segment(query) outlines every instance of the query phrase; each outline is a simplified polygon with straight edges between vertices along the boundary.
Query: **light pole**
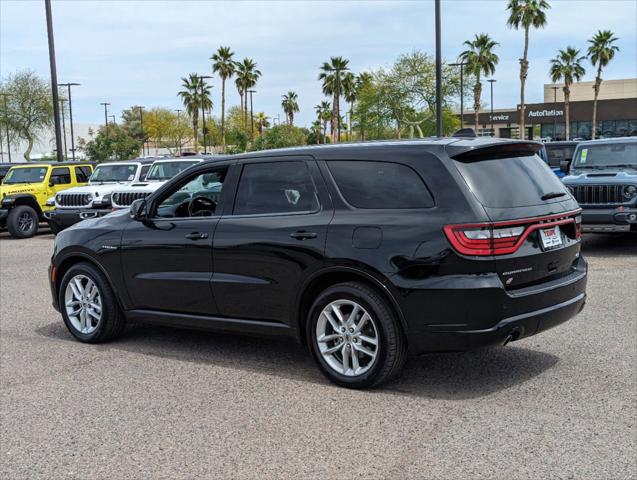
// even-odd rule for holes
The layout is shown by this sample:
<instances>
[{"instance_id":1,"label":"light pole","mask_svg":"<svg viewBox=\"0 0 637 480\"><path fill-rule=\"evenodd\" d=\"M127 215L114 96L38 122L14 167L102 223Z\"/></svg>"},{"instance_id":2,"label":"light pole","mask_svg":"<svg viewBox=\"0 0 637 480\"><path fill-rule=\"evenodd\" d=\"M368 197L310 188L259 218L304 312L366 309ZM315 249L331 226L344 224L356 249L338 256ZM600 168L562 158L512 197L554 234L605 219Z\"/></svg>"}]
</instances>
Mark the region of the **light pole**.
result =
<instances>
[{"instance_id":1,"label":"light pole","mask_svg":"<svg viewBox=\"0 0 637 480\"><path fill-rule=\"evenodd\" d=\"M440 0L435 0L435 34L436 56L435 62L436 76L436 137L442 137L442 86L441 47L441 9Z\"/></svg>"},{"instance_id":2,"label":"light pole","mask_svg":"<svg viewBox=\"0 0 637 480\"><path fill-rule=\"evenodd\" d=\"M250 93L250 106L251 126L251 136L253 140L254 138L254 127L253 106L253 93L257 93L256 92L255 90L248 90L248 93Z\"/></svg>"},{"instance_id":3,"label":"light pole","mask_svg":"<svg viewBox=\"0 0 637 480\"><path fill-rule=\"evenodd\" d=\"M114 115L110 115L110 118L114 119L113 120L113 125L116 125L116 116Z\"/></svg>"},{"instance_id":4,"label":"light pole","mask_svg":"<svg viewBox=\"0 0 637 480\"><path fill-rule=\"evenodd\" d=\"M75 160L74 134L73 123L72 109L71 90L71 86L80 86L80 83L67 83L63 84L58 84L58 86L67 86L68 96L69 108L70 122L71 142L71 146L72 158L74 162Z\"/></svg>"},{"instance_id":5,"label":"light pole","mask_svg":"<svg viewBox=\"0 0 637 480\"><path fill-rule=\"evenodd\" d=\"M557 102L557 90L561 87L555 86L552 87L552 88L554 92L554 123L553 134L553 138L554 140L557 134L556 129L557 112L556 114ZM595 128L595 126L592 127Z\"/></svg>"},{"instance_id":6,"label":"light pole","mask_svg":"<svg viewBox=\"0 0 637 480\"><path fill-rule=\"evenodd\" d=\"M464 103L463 101L464 97L464 93L463 68L465 64L464 61L448 64L451 66L460 66L460 100L461 122L461 128L464 128Z\"/></svg>"},{"instance_id":7,"label":"light pole","mask_svg":"<svg viewBox=\"0 0 637 480\"><path fill-rule=\"evenodd\" d=\"M8 122L7 120L6 129L6 134L7 146L9 162L10 163L12 162L11 157L10 139ZM8 121L8 115L7 98L9 94L5 92L0 93L0 94L3 98L3 103L5 115ZM1 136L1 131L0 133L0 138ZM1 137L0 140L1 142Z\"/></svg>"},{"instance_id":8,"label":"light pole","mask_svg":"<svg viewBox=\"0 0 637 480\"><path fill-rule=\"evenodd\" d=\"M108 125L108 106L111 104L106 102L102 102L99 104L104 106L105 123L105 127L109 126Z\"/></svg>"},{"instance_id":9,"label":"light pole","mask_svg":"<svg viewBox=\"0 0 637 480\"><path fill-rule=\"evenodd\" d=\"M63 98L60 98L60 105L61 109L62 123L64 146L64 157L66 161L68 158L67 144L66 133L65 121L64 102L67 100Z\"/></svg>"},{"instance_id":10,"label":"light pole","mask_svg":"<svg viewBox=\"0 0 637 480\"><path fill-rule=\"evenodd\" d=\"M203 139L203 145L204 149L203 153L206 154L207 152L206 134L207 130L205 121L205 117L204 84L204 80L207 79L214 78L210 76L199 76L201 93L201 99L202 119L203 129L202 127Z\"/></svg>"},{"instance_id":11,"label":"light pole","mask_svg":"<svg viewBox=\"0 0 637 480\"><path fill-rule=\"evenodd\" d=\"M53 101L56 149L56 154L58 162L62 162L62 145L60 120L59 103L59 99L57 87L57 75L55 53L52 16L51 5L51 0L45 0L45 6L47 26L49 55L51 78L52 99Z\"/></svg>"},{"instance_id":12,"label":"light pole","mask_svg":"<svg viewBox=\"0 0 637 480\"><path fill-rule=\"evenodd\" d=\"M495 136L494 128L493 115L493 84L498 80L492 79L487 79L490 84L490 91L491 101L490 99L491 107L490 117L491 123L491 136Z\"/></svg>"},{"instance_id":13,"label":"light pole","mask_svg":"<svg viewBox=\"0 0 637 480\"><path fill-rule=\"evenodd\" d=\"M179 131L179 129L180 113L183 111L179 109L174 110L177 114L177 131ZM179 156L181 156L182 150L181 141L181 137L179 134L178 141L178 148Z\"/></svg>"},{"instance_id":14,"label":"light pole","mask_svg":"<svg viewBox=\"0 0 637 480\"><path fill-rule=\"evenodd\" d=\"M145 154L145 137L143 125L143 111L144 107L142 106L135 106L137 107L133 107L133 109L139 109L140 115L140 123L142 146L142 156L146 155Z\"/></svg>"}]
</instances>

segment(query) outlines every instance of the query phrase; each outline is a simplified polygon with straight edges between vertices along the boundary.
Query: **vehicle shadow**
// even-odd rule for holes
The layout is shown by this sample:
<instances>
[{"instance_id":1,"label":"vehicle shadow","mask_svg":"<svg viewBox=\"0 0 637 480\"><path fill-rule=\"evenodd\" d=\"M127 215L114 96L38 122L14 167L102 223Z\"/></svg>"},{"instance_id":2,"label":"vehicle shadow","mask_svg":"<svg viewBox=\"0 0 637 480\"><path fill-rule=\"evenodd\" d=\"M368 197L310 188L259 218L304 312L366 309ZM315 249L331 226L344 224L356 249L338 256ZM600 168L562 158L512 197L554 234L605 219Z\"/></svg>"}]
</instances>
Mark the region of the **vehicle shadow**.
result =
<instances>
[{"instance_id":1,"label":"vehicle shadow","mask_svg":"<svg viewBox=\"0 0 637 480\"><path fill-rule=\"evenodd\" d=\"M613 234L593 233L584 233L583 237L582 250L585 256L593 257L620 256L633 256L637 255L637 233L617 233Z\"/></svg>"},{"instance_id":2,"label":"vehicle shadow","mask_svg":"<svg viewBox=\"0 0 637 480\"><path fill-rule=\"evenodd\" d=\"M106 350L119 350L127 352L227 368L238 369L284 378L325 385L330 384L320 373L308 351L290 339L261 338L179 329L136 323L128 326L124 336L118 341L91 347ZM402 377L376 390L388 394L458 400L483 397L528 381L554 366L559 360L555 355L511 345L505 347L485 349L467 353L430 355L408 358ZM37 329L37 333L45 337L72 342L76 342L60 321Z\"/></svg>"},{"instance_id":3,"label":"vehicle shadow","mask_svg":"<svg viewBox=\"0 0 637 480\"><path fill-rule=\"evenodd\" d=\"M48 226L41 225L36 234L34 238L40 238L38 237L47 238L48 235L51 239L55 238L53 234ZM20 241L23 239L17 239L12 237L9 233L7 229L0 229L0 239L5 240L15 240Z\"/></svg>"}]
</instances>

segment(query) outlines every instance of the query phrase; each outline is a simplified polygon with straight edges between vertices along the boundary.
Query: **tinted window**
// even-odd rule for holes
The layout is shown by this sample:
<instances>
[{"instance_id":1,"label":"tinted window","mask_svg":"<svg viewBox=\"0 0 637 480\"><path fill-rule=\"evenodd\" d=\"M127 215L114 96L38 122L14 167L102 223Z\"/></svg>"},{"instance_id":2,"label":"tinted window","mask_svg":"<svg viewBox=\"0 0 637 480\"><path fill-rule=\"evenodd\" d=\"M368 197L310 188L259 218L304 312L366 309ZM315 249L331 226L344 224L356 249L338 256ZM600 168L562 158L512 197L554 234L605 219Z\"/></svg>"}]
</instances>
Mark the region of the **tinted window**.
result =
<instances>
[{"instance_id":1,"label":"tinted window","mask_svg":"<svg viewBox=\"0 0 637 480\"><path fill-rule=\"evenodd\" d=\"M543 160L537 155L520 157L491 159L486 159L465 162L454 159L455 165L478 200L485 206L500 208L534 205L564 200L569 196L562 196L544 201L540 198L547 193L566 192L561 182Z\"/></svg>"},{"instance_id":2,"label":"tinted window","mask_svg":"<svg viewBox=\"0 0 637 480\"><path fill-rule=\"evenodd\" d=\"M340 191L347 202L354 207L370 209L396 209L425 208L432 207L434 203L430 193L419 175L412 168L401 164L385 162L351 161L330 161L328 165Z\"/></svg>"},{"instance_id":3,"label":"tinted window","mask_svg":"<svg viewBox=\"0 0 637 480\"><path fill-rule=\"evenodd\" d=\"M71 183L70 169L66 167L62 168L54 168L51 174L50 181L55 184L67 184Z\"/></svg>"},{"instance_id":4,"label":"tinted window","mask_svg":"<svg viewBox=\"0 0 637 480\"><path fill-rule=\"evenodd\" d=\"M319 205L315 187L308 168L306 162L274 162L268 163L248 164L244 166L239 185L234 210L234 214L259 214L304 212L317 210Z\"/></svg>"},{"instance_id":5,"label":"tinted window","mask_svg":"<svg viewBox=\"0 0 637 480\"><path fill-rule=\"evenodd\" d=\"M80 167L75 167L75 173L77 182L82 183L83 183L87 182L91 174L90 168L86 166L78 166Z\"/></svg>"},{"instance_id":6,"label":"tinted window","mask_svg":"<svg viewBox=\"0 0 637 480\"><path fill-rule=\"evenodd\" d=\"M546 148L548 156L548 162L550 166L555 168L560 167L560 162L563 160L572 160L574 151L575 149L575 145L567 146L554 146L546 145Z\"/></svg>"}]
</instances>

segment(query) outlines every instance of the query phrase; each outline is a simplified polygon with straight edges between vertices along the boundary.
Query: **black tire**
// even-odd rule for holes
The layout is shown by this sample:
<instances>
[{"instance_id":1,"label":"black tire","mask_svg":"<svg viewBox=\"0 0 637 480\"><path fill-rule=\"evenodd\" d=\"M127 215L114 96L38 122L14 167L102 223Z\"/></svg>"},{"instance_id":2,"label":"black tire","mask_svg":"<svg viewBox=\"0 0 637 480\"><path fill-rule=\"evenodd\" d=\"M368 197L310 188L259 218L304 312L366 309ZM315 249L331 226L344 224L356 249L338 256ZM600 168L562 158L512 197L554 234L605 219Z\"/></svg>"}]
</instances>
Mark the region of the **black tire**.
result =
<instances>
[{"instance_id":1,"label":"black tire","mask_svg":"<svg viewBox=\"0 0 637 480\"><path fill-rule=\"evenodd\" d=\"M77 340L87 343L100 343L115 339L123 333L126 323L125 318L113 291L107 279L99 269L88 263L79 263L72 266L65 274L62 280L58 294L60 309L65 324L70 332ZM83 333L74 326L67 313L65 297L68 284L76 275L83 275L94 282L101 297L101 316L94 331L90 333Z\"/></svg>"},{"instance_id":2,"label":"black tire","mask_svg":"<svg viewBox=\"0 0 637 480\"><path fill-rule=\"evenodd\" d=\"M316 299L310 310L307 321L307 340L313 355L323 374L330 380L340 386L359 389L372 387L396 378L401 372L406 359L407 347L403 332L398 320L385 300L373 289L364 284L356 282L349 282L335 285L322 292ZM354 301L365 309L373 319L378 331L379 340L377 357L369 371L356 376L346 376L332 368L325 360L319 350L316 334L316 329L319 318L324 308L335 300L343 300Z\"/></svg>"},{"instance_id":3,"label":"black tire","mask_svg":"<svg viewBox=\"0 0 637 480\"><path fill-rule=\"evenodd\" d=\"M55 235L59 234L64 228L52 221L48 221L48 225L52 233Z\"/></svg>"},{"instance_id":4,"label":"black tire","mask_svg":"<svg viewBox=\"0 0 637 480\"><path fill-rule=\"evenodd\" d=\"M7 220L7 229L12 237L22 239L33 237L37 232L39 227L39 215L33 208L27 205L18 205L10 210ZM30 221L30 226L25 229L23 221Z\"/></svg>"}]
</instances>

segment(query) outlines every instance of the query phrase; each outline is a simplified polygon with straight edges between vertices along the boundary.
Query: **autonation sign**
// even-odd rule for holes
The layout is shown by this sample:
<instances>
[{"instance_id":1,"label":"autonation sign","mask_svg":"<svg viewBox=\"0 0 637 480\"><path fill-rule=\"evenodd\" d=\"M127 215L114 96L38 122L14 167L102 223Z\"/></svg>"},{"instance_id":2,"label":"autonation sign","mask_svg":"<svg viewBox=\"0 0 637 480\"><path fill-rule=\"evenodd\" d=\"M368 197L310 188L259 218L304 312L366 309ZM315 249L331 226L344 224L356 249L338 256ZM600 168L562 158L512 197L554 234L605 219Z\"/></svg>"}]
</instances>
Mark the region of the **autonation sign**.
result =
<instances>
[{"instance_id":1,"label":"autonation sign","mask_svg":"<svg viewBox=\"0 0 637 480\"><path fill-rule=\"evenodd\" d=\"M564 110L558 110L554 109L548 110L545 109L541 110L528 110L528 117L531 118L559 117L564 115Z\"/></svg>"}]
</instances>

